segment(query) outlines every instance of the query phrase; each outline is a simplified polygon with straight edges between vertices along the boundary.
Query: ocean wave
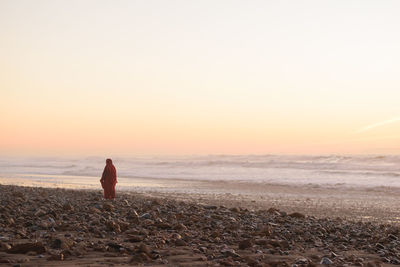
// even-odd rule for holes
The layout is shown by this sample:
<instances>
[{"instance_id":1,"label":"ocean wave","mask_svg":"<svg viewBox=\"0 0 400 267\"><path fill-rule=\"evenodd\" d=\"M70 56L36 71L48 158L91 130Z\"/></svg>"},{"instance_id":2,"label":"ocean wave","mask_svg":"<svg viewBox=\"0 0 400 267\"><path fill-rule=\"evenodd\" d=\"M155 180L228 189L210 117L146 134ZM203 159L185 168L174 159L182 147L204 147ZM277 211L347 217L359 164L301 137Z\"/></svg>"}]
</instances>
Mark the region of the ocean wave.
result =
<instances>
[{"instance_id":1,"label":"ocean wave","mask_svg":"<svg viewBox=\"0 0 400 267\"><path fill-rule=\"evenodd\" d=\"M78 166L73 164L71 165L49 165L31 164L27 164L23 163L19 164L13 164L3 163L3 165L0 165L0 167L15 168L30 168L41 169L39 168L46 169L68 169L75 168Z\"/></svg>"},{"instance_id":2,"label":"ocean wave","mask_svg":"<svg viewBox=\"0 0 400 267\"><path fill-rule=\"evenodd\" d=\"M400 156L388 155L373 155L359 156L337 155L268 155L220 155L198 156L172 156L164 157L160 156L132 157L117 157L113 158L119 177L146 177L207 180L232 180L276 182L285 181L289 183L301 183L312 181L316 184L333 183L356 183L381 184L385 185L397 183L397 179L400 175ZM45 158L34 159L0 158L0 165L2 173L40 174L82 176L90 176L97 177L101 175L105 163L102 157L73 158L72 159L58 158L43 159ZM378 176L382 179L374 179Z\"/></svg>"},{"instance_id":3,"label":"ocean wave","mask_svg":"<svg viewBox=\"0 0 400 267\"><path fill-rule=\"evenodd\" d=\"M320 173L332 174L349 175L371 176L385 176L400 177L400 173L394 172L375 172L355 171L348 171L330 170L326 170L324 171L320 171Z\"/></svg>"}]
</instances>

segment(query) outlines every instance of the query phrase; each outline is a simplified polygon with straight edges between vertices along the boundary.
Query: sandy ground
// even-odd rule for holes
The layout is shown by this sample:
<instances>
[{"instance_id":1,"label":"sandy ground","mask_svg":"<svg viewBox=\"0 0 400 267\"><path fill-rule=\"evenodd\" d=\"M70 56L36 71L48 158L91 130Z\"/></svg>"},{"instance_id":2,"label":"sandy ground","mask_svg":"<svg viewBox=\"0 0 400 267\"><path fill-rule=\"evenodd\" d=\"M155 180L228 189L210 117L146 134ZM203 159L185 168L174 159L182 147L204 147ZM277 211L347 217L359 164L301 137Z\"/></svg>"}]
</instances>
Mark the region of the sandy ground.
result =
<instances>
[{"instance_id":1,"label":"sandy ground","mask_svg":"<svg viewBox=\"0 0 400 267\"><path fill-rule=\"evenodd\" d=\"M381 187L369 188L359 188L338 186L306 185L292 185L257 183L234 181L219 181L145 178L118 178L117 191L126 193L141 194L155 197L159 196L201 203L216 204L247 207L253 209L264 209L274 207L289 212L298 211L308 215L320 217L339 217L354 220L388 223L400 223L400 188ZM100 186L97 178L67 177L72 180L69 184L61 183L55 183L46 179L31 181L29 177L22 179L0 177L0 184L53 188L86 189L99 190ZM60 179L60 182L66 182L67 180Z\"/></svg>"},{"instance_id":2,"label":"sandy ground","mask_svg":"<svg viewBox=\"0 0 400 267\"><path fill-rule=\"evenodd\" d=\"M218 205L247 207L255 210L273 207L290 212L298 211L311 216L324 217L339 217L352 220L371 221L385 223L400 223L400 188L379 187L375 188L354 188L337 186L300 185L302 186L228 181L192 181L173 179L138 179L139 186L135 186L131 190L151 196L162 196L181 200ZM151 187L154 183L157 187Z\"/></svg>"},{"instance_id":3,"label":"sandy ground","mask_svg":"<svg viewBox=\"0 0 400 267\"><path fill-rule=\"evenodd\" d=\"M396 247L400 246L399 212L400 208L399 188L357 188L327 187L310 185L298 186L262 184L263 183L191 181L172 179L138 179L128 190L117 190L117 198L112 204L117 211L111 212L105 211L101 190L61 190L59 185L53 185L54 189L7 186L0 180L1 198L0 213L1 217L0 228L0 266L117 266L121 265L172 266L292 266L319 266L324 257L329 257L335 266L383 266L395 264L400 257ZM61 229L63 215L51 207L66 201L76 208L65 211L77 216L72 223L79 225L89 223L94 219L102 222L116 218L125 222L127 203L133 203L141 219L147 210L153 210L153 215L165 213L164 222L171 223L171 215L174 220L182 213L192 214L191 209L198 209L202 211L197 219L205 225L210 223L209 217L216 219L212 223L221 226L228 220L235 220L234 225L239 225L238 236L231 232L226 238L222 227L220 238L213 236L213 232L203 232L202 228L193 228L189 226L192 219L184 217L188 230L178 231L174 228L156 228L159 218L130 222L130 227L135 229L131 234L128 229L116 234L109 229L99 229L104 233L99 236L72 228ZM276 236L269 237L271 242L291 242L287 252L282 247L274 252L274 248L258 244L260 236L251 237L256 233L245 228L247 224L263 224L266 220L277 229L285 224L286 229L276 230ZM326 237L329 242L317 238L311 246L304 240L303 231L315 236L308 227L313 225L327 227L338 225L340 234L335 233L335 239L360 232L344 243L335 243L331 233ZM46 253L7 253L7 249L20 243L39 241L46 247ZM124 243L127 236L145 231L149 237L141 241L154 251L143 256L139 243ZM52 248L54 237L67 235L76 246L63 251ZM48 219L51 213L60 228L55 227L54 233L40 223ZM251 248L239 249L238 243L248 238L255 242ZM173 238L175 233L186 242L182 246L167 240ZM296 242L281 235L288 229L296 234ZM123 246L125 252L110 250L109 242ZM294 213L304 214L307 219L294 219L287 215ZM100 213L85 215L91 205L99 209ZM42 231L29 232L30 225L37 223ZM13 203L21 213L16 213L7 209L9 203ZM384 244L385 257L381 255L382 251L375 248L375 244ZM373 228L375 232L365 239L359 237ZM51 209L50 213L36 214L45 207ZM267 209L277 212L264 218ZM190 243L199 232L203 237ZM155 199L163 204L147 205ZM80 255L79 245L87 242ZM65 253L65 260L61 261L56 258ZM229 210L240 210L239 217ZM355 245L353 239L357 238L356 244L365 242L363 246ZM154 250L160 255L160 259L155 257ZM98 241L100 248L95 248ZM387 236L395 236L393 240ZM18 196L14 202L14 196Z\"/></svg>"}]
</instances>

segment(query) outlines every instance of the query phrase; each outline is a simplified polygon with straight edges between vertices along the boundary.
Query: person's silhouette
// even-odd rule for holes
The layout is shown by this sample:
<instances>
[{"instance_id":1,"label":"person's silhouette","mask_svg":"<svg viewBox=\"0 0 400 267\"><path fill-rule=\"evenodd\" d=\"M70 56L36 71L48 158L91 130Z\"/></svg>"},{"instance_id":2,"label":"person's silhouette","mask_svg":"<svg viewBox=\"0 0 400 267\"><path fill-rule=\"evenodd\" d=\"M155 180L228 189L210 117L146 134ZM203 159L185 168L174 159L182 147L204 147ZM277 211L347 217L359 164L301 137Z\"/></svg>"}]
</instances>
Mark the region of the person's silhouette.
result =
<instances>
[{"instance_id":1,"label":"person's silhouette","mask_svg":"<svg viewBox=\"0 0 400 267\"><path fill-rule=\"evenodd\" d=\"M106 161L106 165L103 172L102 177L100 180L102 187L104 190L104 198L107 199L114 199L115 197L115 186L117 182L116 168L113 164L111 159L107 159Z\"/></svg>"}]
</instances>

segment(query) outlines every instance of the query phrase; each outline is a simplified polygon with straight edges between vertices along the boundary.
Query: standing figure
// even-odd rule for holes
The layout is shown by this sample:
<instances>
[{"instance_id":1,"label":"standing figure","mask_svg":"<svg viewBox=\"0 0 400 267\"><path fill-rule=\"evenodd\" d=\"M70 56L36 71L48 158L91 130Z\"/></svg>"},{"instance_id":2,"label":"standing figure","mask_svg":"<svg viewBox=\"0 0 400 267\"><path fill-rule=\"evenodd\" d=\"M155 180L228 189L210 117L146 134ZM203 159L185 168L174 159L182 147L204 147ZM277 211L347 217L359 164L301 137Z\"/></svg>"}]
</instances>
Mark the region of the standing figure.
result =
<instances>
[{"instance_id":1,"label":"standing figure","mask_svg":"<svg viewBox=\"0 0 400 267\"><path fill-rule=\"evenodd\" d=\"M113 164L111 159L107 159L106 161L106 165L103 172L102 177L100 180L102 187L104 190L104 198L107 199L114 199L115 197L115 186L117 182L116 168Z\"/></svg>"}]
</instances>

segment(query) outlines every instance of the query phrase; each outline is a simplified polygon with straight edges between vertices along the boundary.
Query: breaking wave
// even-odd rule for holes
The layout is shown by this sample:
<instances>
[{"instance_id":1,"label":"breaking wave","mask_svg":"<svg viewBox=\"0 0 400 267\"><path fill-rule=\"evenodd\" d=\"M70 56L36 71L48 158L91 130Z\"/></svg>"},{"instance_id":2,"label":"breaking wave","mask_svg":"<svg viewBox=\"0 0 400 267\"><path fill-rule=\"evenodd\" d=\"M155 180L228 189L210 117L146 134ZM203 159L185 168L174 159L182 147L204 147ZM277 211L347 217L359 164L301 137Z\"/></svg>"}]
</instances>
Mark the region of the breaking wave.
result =
<instances>
[{"instance_id":1,"label":"breaking wave","mask_svg":"<svg viewBox=\"0 0 400 267\"><path fill-rule=\"evenodd\" d=\"M285 184L305 184L355 186L389 186L400 187L400 156L390 155L345 156L341 155L320 155L314 156L302 155L211 155L207 156L182 156L170 157L153 156L139 157L116 157L112 159L117 169L119 178L141 177L185 179L208 180L226 180L276 183ZM58 175L81 176L100 177L104 166L105 158L97 157L75 158L0 158L0 176L9 174Z\"/></svg>"}]
</instances>

